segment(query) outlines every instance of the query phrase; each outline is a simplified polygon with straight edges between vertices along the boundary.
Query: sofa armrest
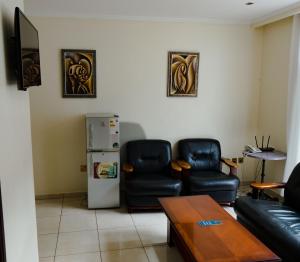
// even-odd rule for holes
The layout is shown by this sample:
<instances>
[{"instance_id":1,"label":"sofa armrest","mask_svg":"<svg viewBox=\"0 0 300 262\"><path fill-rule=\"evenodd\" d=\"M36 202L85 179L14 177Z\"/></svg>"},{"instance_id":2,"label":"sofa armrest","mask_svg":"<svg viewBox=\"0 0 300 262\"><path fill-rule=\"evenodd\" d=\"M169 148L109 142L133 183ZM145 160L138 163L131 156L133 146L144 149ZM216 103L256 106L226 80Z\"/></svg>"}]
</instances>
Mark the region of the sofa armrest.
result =
<instances>
[{"instance_id":1,"label":"sofa armrest","mask_svg":"<svg viewBox=\"0 0 300 262\"><path fill-rule=\"evenodd\" d=\"M274 183L276 182L268 183L258 183L254 182L253 184L252 182L250 186L254 189L259 190L270 189L274 189L279 188L277 189L284 188L285 188L286 183Z\"/></svg>"},{"instance_id":2,"label":"sofa armrest","mask_svg":"<svg viewBox=\"0 0 300 262\"><path fill-rule=\"evenodd\" d=\"M236 169L240 166L238 164L233 162L232 160L225 158L221 158L221 162L225 164L229 167L236 168Z\"/></svg>"},{"instance_id":3,"label":"sofa armrest","mask_svg":"<svg viewBox=\"0 0 300 262\"><path fill-rule=\"evenodd\" d=\"M132 173L134 169L134 167L130 164L128 163L124 163L122 167L122 171L126 173L127 174Z\"/></svg>"},{"instance_id":4,"label":"sofa armrest","mask_svg":"<svg viewBox=\"0 0 300 262\"><path fill-rule=\"evenodd\" d=\"M238 164L233 162L232 160L225 158L221 158L221 162L227 165L230 169L229 175L237 175L237 170L239 166Z\"/></svg>"},{"instance_id":5,"label":"sofa armrest","mask_svg":"<svg viewBox=\"0 0 300 262\"><path fill-rule=\"evenodd\" d=\"M172 171L179 172L183 171L182 170L182 168L177 162L173 161L172 160L171 165Z\"/></svg>"},{"instance_id":6,"label":"sofa armrest","mask_svg":"<svg viewBox=\"0 0 300 262\"><path fill-rule=\"evenodd\" d=\"M176 161L179 166L184 170L188 170L191 169L191 165L187 162L183 160L178 160Z\"/></svg>"}]
</instances>

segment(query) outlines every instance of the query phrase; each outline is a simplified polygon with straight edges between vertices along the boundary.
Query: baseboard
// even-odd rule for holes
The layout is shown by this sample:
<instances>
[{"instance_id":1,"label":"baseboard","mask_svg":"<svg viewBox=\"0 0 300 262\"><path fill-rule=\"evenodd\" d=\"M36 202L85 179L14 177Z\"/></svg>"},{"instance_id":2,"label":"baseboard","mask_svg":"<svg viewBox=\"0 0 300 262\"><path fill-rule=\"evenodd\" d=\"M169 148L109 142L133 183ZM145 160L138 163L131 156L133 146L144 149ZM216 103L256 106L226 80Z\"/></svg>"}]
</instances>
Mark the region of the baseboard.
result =
<instances>
[{"instance_id":1,"label":"baseboard","mask_svg":"<svg viewBox=\"0 0 300 262\"><path fill-rule=\"evenodd\" d=\"M240 186L246 186L250 185L253 181L240 181Z\"/></svg>"},{"instance_id":2,"label":"baseboard","mask_svg":"<svg viewBox=\"0 0 300 262\"><path fill-rule=\"evenodd\" d=\"M71 193L63 193L53 194L37 195L35 197L36 200L40 200L55 199L68 198L85 197L87 196L87 192L75 192Z\"/></svg>"}]
</instances>

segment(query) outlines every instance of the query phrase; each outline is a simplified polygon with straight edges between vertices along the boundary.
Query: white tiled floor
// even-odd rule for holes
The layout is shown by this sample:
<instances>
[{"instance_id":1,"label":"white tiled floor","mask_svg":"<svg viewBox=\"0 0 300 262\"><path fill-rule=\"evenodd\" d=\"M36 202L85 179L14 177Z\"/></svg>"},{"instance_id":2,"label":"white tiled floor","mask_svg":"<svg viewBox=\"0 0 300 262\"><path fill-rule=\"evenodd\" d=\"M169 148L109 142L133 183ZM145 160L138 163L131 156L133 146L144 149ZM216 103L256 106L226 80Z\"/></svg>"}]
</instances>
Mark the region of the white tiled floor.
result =
<instances>
[{"instance_id":1,"label":"white tiled floor","mask_svg":"<svg viewBox=\"0 0 300 262\"><path fill-rule=\"evenodd\" d=\"M86 206L86 200L78 198L66 198L57 200L40 200L36 202L40 262L127 262L131 261L140 262L182 262L183 260L175 247L170 248L166 245L167 237L167 219L163 212L149 213L142 213L128 214L126 209L88 210ZM225 210L234 217L235 215L232 208L226 207Z\"/></svg>"}]
</instances>

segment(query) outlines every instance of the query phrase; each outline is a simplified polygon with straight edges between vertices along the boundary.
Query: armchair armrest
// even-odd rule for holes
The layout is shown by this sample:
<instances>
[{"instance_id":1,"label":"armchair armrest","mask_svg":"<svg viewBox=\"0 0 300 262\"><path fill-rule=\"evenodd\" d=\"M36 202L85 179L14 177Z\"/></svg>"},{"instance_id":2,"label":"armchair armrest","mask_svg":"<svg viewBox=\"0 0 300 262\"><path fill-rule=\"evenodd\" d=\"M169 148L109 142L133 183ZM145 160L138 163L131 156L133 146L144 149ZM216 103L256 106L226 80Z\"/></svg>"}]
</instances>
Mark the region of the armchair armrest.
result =
<instances>
[{"instance_id":1,"label":"armchair armrest","mask_svg":"<svg viewBox=\"0 0 300 262\"><path fill-rule=\"evenodd\" d=\"M222 162L228 166L233 168L237 168L240 166L238 164L233 162L232 160L224 158L221 158L221 162Z\"/></svg>"},{"instance_id":2,"label":"armchair armrest","mask_svg":"<svg viewBox=\"0 0 300 262\"><path fill-rule=\"evenodd\" d=\"M177 162L173 161L171 163L171 167L173 171L180 172L182 171L182 169Z\"/></svg>"},{"instance_id":3,"label":"armchair armrest","mask_svg":"<svg viewBox=\"0 0 300 262\"><path fill-rule=\"evenodd\" d=\"M229 175L237 175L237 169L239 166L238 164L233 162L232 160L224 158L221 158L221 162L227 165L230 169Z\"/></svg>"},{"instance_id":4,"label":"armchair armrest","mask_svg":"<svg viewBox=\"0 0 300 262\"><path fill-rule=\"evenodd\" d=\"M270 189L285 188L285 183L258 183L254 182L253 184L252 182L250 186L254 189L259 190Z\"/></svg>"},{"instance_id":5,"label":"armchair armrest","mask_svg":"<svg viewBox=\"0 0 300 262\"><path fill-rule=\"evenodd\" d=\"M123 172L128 173L126 174L131 173L132 173L134 169L134 167L132 165L128 163L124 163L122 167Z\"/></svg>"},{"instance_id":6,"label":"armchair armrest","mask_svg":"<svg viewBox=\"0 0 300 262\"><path fill-rule=\"evenodd\" d=\"M177 163L182 169L187 170L191 169L191 165L187 162L183 160L178 160L176 161Z\"/></svg>"}]
</instances>

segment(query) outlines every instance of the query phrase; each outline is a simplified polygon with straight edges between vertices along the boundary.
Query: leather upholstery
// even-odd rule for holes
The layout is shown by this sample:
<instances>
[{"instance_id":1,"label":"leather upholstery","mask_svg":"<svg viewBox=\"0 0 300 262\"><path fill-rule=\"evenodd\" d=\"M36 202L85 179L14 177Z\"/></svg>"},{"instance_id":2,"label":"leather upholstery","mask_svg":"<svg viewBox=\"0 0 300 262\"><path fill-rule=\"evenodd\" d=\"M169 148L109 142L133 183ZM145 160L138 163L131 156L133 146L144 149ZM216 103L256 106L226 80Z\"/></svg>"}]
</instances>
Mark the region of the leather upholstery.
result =
<instances>
[{"instance_id":1,"label":"leather upholstery","mask_svg":"<svg viewBox=\"0 0 300 262\"><path fill-rule=\"evenodd\" d=\"M141 172L145 173L150 172L164 172L168 170L171 159L171 145L168 141L160 140L137 140L135 141L131 141L127 143L127 162L133 165L136 172Z\"/></svg>"},{"instance_id":2,"label":"leather upholstery","mask_svg":"<svg viewBox=\"0 0 300 262\"><path fill-rule=\"evenodd\" d=\"M138 140L134 141L127 142L127 162L132 165L133 165L134 169L133 173L129 175L125 182L126 189L127 203L130 208L141 208L159 206L158 197L165 196L177 196L180 194L182 187L182 183L180 179L175 179L171 176L170 165L172 158L171 149L171 145L168 141L160 140Z\"/></svg>"},{"instance_id":3,"label":"leather upholstery","mask_svg":"<svg viewBox=\"0 0 300 262\"><path fill-rule=\"evenodd\" d=\"M190 190L192 194L194 193L196 194L201 191L208 191L212 189L212 188L217 191L218 190L236 190L239 184L239 180L237 177L233 176L229 176L225 174L220 171L216 171L212 170L214 171L191 171L189 176L188 179L190 183Z\"/></svg>"},{"instance_id":4,"label":"leather upholstery","mask_svg":"<svg viewBox=\"0 0 300 262\"><path fill-rule=\"evenodd\" d=\"M187 194L194 195L208 194L218 202L223 203L234 202L236 197L237 189L239 185L239 180L236 176L224 174L221 170L221 150L219 141L212 139L185 139L179 141L179 158L186 161L191 165L191 169L188 171L188 175L185 177L184 182L185 190Z\"/></svg>"},{"instance_id":5,"label":"leather upholstery","mask_svg":"<svg viewBox=\"0 0 300 262\"><path fill-rule=\"evenodd\" d=\"M249 197L241 197L236 202L235 208L238 220L249 229L285 261L292 262L300 262L300 256L300 191L299 185L300 179L300 163L294 169L287 183L285 191L285 200L283 204L279 203L280 202L253 199Z\"/></svg>"},{"instance_id":6,"label":"leather upholstery","mask_svg":"<svg viewBox=\"0 0 300 262\"><path fill-rule=\"evenodd\" d=\"M138 174L134 173L131 177L127 179L126 184L127 193L133 196L164 196L179 195L181 188L181 181L174 179L170 176L162 173L162 174L147 173L143 174L138 173Z\"/></svg>"},{"instance_id":7,"label":"leather upholstery","mask_svg":"<svg viewBox=\"0 0 300 262\"><path fill-rule=\"evenodd\" d=\"M179 153L180 159L187 161L192 167L192 170L220 170L220 165L221 153L220 144L218 140L212 139L185 139L179 141Z\"/></svg>"},{"instance_id":8,"label":"leather upholstery","mask_svg":"<svg viewBox=\"0 0 300 262\"><path fill-rule=\"evenodd\" d=\"M288 180L284 191L285 203L293 207L299 211L300 211L300 163L298 163L294 169Z\"/></svg>"},{"instance_id":9,"label":"leather upholstery","mask_svg":"<svg viewBox=\"0 0 300 262\"><path fill-rule=\"evenodd\" d=\"M235 207L239 221L247 227L279 256L285 259L284 261L300 262L300 213L294 209L286 205L283 205L277 202L273 201L252 199L251 197L242 197L237 199Z\"/></svg>"}]
</instances>

